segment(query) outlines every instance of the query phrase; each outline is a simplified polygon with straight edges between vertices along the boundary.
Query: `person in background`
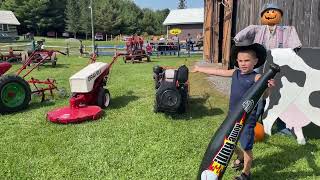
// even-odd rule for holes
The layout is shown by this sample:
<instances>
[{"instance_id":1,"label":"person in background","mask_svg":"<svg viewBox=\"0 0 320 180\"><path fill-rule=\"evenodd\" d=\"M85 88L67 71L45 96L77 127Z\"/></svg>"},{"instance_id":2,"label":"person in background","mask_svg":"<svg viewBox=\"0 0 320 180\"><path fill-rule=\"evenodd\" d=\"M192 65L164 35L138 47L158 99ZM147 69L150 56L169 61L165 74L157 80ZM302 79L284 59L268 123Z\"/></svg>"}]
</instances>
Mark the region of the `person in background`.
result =
<instances>
[{"instance_id":1,"label":"person in background","mask_svg":"<svg viewBox=\"0 0 320 180\"><path fill-rule=\"evenodd\" d=\"M80 43L79 49L80 53L80 57L83 57L84 53L84 46L81 39L80 41L79 39Z\"/></svg>"},{"instance_id":2,"label":"person in background","mask_svg":"<svg viewBox=\"0 0 320 180\"><path fill-rule=\"evenodd\" d=\"M152 54L152 52L153 48L151 44L147 41L146 49L147 55L151 56Z\"/></svg>"}]
</instances>

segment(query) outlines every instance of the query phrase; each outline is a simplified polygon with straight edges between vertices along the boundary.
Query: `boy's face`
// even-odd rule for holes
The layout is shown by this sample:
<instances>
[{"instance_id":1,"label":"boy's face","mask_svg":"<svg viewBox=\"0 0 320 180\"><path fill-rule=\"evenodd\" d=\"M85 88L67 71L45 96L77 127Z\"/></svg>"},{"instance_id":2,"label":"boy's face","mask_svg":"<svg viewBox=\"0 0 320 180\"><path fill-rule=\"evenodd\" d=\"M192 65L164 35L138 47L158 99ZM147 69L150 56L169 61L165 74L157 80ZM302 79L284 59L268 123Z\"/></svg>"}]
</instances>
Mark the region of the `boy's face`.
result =
<instances>
[{"instance_id":1,"label":"boy's face","mask_svg":"<svg viewBox=\"0 0 320 180\"><path fill-rule=\"evenodd\" d=\"M237 58L238 65L240 70L243 74L249 73L253 71L254 67L257 63L258 59L255 57L250 53L246 52L239 52Z\"/></svg>"}]
</instances>

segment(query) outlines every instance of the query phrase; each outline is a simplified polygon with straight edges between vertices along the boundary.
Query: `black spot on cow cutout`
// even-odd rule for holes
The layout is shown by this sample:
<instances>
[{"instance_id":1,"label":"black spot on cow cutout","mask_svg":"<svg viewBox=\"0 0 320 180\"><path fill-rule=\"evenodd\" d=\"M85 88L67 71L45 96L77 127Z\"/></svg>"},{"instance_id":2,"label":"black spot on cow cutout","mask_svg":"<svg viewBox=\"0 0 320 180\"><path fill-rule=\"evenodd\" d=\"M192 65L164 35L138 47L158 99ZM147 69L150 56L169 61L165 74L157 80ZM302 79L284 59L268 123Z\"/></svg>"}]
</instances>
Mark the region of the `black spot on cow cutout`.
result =
<instances>
[{"instance_id":1,"label":"black spot on cow cutout","mask_svg":"<svg viewBox=\"0 0 320 180\"><path fill-rule=\"evenodd\" d=\"M312 139L320 139L320 127L311 122L311 123L306 126L302 128L304 136L307 138Z\"/></svg>"},{"instance_id":2,"label":"black spot on cow cutout","mask_svg":"<svg viewBox=\"0 0 320 180\"><path fill-rule=\"evenodd\" d=\"M304 85L306 81L306 73L303 71L298 71L293 69L287 65L283 65L285 66L281 66L282 74L280 71L280 74L286 77L288 81L292 83L296 83L299 87L304 87ZM282 76L281 77L282 79Z\"/></svg>"},{"instance_id":3,"label":"black spot on cow cutout","mask_svg":"<svg viewBox=\"0 0 320 180\"><path fill-rule=\"evenodd\" d=\"M307 65L312 68L318 70L320 70L320 49L310 48L302 48L302 49L298 51L298 55L302 58Z\"/></svg>"},{"instance_id":4,"label":"black spot on cow cutout","mask_svg":"<svg viewBox=\"0 0 320 180\"><path fill-rule=\"evenodd\" d=\"M311 93L310 92L309 101L310 103L313 107L320 108L320 91L315 91Z\"/></svg>"},{"instance_id":5,"label":"black spot on cow cutout","mask_svg":"<svg viewBox=\"0 0 320 180\"><path fill-rule=\"evenodd\" d=\"M287 65L285 65L280 67L281 69L279 73L275 76L276 86L271 90L269 106L263 117L263 118L267 117L268 113L268 110L273 108L273 106L278 105L281 96L285 96L285 94L283 95L280 94L280 89L283 88L283 85L280 78L285 77L287 78L289 82L294 83L298 86L303 88L306 81L306 76L305 72L301 71L298 71L293 69ZM274 63L273 56L271 55L271 51L268 51L267 55L267 59L265 64L263 72L267 72L270 67L270 63Z\"/></svg>"}]
</instances>

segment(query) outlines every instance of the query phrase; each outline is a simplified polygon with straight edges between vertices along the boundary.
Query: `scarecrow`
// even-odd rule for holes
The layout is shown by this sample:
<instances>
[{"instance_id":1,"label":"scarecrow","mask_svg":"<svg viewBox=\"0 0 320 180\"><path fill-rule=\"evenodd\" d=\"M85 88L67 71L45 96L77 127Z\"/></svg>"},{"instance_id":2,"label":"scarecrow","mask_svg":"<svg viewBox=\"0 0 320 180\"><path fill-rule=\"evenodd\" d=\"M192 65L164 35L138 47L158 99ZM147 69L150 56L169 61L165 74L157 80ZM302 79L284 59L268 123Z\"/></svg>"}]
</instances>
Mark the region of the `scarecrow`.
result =
<instances>
[{"instance_id":1,"label":"scarecrow","mask_svg":"<svg viewBox=\"0 0 320 180\"><path fill-rule=\"evenodd\" d=\"M263 25L251 25L240 31L234 38L235 43L241 42L247 40L264 45L267 50L275 48L291 48L295 50L300 49L302 45L299 39L298 35L294 26L283 26L279 25L282 19L283 12L277 5L273 4L266 4L263 8L260 14L261 24Z\"/></svg>"}]
</instances>

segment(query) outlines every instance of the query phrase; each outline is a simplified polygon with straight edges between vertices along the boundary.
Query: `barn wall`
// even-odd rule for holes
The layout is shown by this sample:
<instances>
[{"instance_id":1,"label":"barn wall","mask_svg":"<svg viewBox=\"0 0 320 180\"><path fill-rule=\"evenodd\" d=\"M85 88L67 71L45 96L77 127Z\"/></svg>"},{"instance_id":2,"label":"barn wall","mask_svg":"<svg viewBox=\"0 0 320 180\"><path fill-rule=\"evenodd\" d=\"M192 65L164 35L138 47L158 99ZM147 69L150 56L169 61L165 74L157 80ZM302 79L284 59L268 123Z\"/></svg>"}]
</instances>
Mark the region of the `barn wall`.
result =
<instances>
[{"instance_id":1,"label":"barn wall","mask_svg":"<svg viewBox=\"0 0 320 180\"><path fill-rule=\"evenodd\" d=\"M197 39L197 35L200 35L198 34L203 33L203 24L184 24L186 25L181 24L179 25L170 25L168 29L178 28L182 30L182 31L178 36L181 41L185 41L187 38L189 32L191 36L195 41ZM169 37L170 40L174 35L173 35L169 33L168 37Z\"/></svg>"},{"instance_id":2,"label":"barn wall","mask_svg":"<svg viewBox=\"0 0 320 180\"><path fill-rule=\"evenodd\" d=\"M17 26L15 25L8 25L9 27L8 31L3 31L2 28L2 24L0 24L0 32L2 32L8 34L10 36L17 36L18 35L17 30Z\"/></svg>"},{"instance_id":3,"label":"barn wall","mask_svg":"<svg viewBox=\"0 0 320 180\"><path fill-rule=\"evenodd\" d=\"M320 36L318 35L320 31L320 0L239 0L237 6L237 10L236 31L238 32L242 29L252 24L260 24L260 11L265 3L276 3L284 12L281 25L290 25L295 26L296 29L303 46L306 47L320 47Z\"/></svg>"}]
</instances>

